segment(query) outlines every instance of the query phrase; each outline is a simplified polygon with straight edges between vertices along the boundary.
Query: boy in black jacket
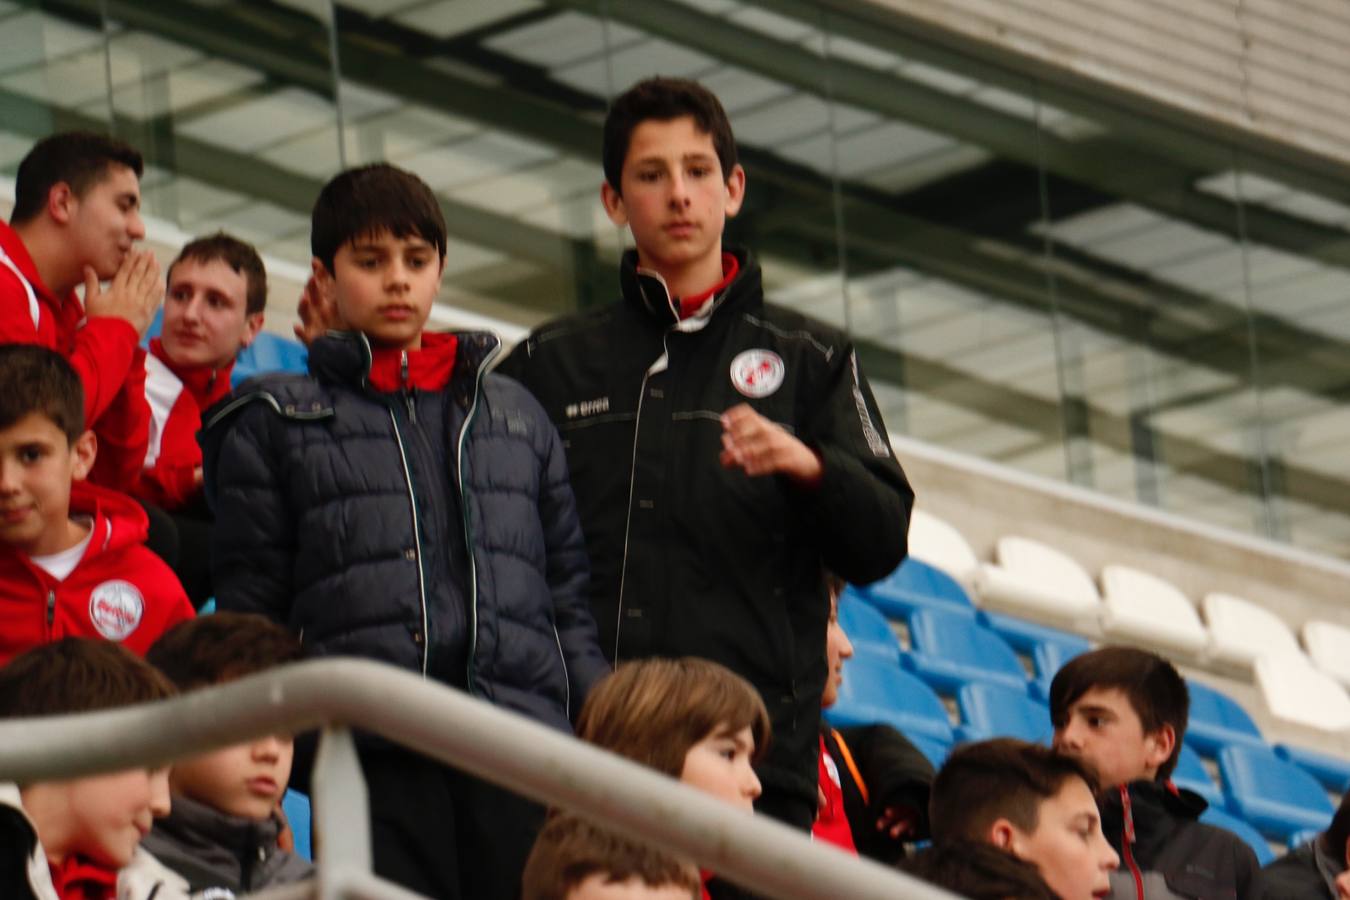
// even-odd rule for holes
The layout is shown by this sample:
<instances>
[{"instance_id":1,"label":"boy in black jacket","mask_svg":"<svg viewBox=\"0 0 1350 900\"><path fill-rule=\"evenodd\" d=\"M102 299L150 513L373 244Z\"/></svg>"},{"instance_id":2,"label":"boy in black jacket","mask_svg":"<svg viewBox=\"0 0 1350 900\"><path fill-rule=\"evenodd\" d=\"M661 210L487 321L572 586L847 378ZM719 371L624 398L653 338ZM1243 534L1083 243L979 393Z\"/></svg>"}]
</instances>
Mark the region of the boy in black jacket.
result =
<instances>
[{"instance_id":1,"label":"boy in black jacket","mask_svg":"<svg viewBox=\"0 0 1350 900\"><path fill-rule=\"evenodd\" d=\"M1051 685L1050 706L1057 750L1087 761L1098 776L1098 799L1103 831L1121 857L1121 867L1112 874L1112 897L1117 900L1232 897L1243 900L1260 896L1258 863L1252 850L1233 833L1197 821L1207 804L1201 797L1170 783L1188 721L1189 695L1184 680L1170 663L1154 653L1127 647L1103 647L1070 660L1056 675Z\"/></svg>"},{"instance_id":2,"label":"boy in black jacket","mask_svg":"<svg viewBox=\"0 0 1350 900\"><path fill-rule=\"evenodd\" d=\"M1342 799L1329 827L1317 837L1268 864L1262 871L1262 897L1272 900L1350 900L1350 793L1346 793Z\"/></svg>"},{"instance_id":3,"label":"boy in black jacket","mask_svg":"<svg viewBox=\"0 0 1350 900\"><path fill-rule=\"evenodd\" d=\"M563 436L592 564L591 600L604 651L612 661L653 656L701 656L725 665L757 687L770 711L775 739L759 771L764 790L756 808L804 830L810 828L816 808L820 703L825 680L823 647L829 606L820 573L827 567L854 583L867 583L890 573L904 557L912 496L847 336L827 326L764 302L758 266L747 252L722 247L724 222L739 211L746 185L725 111L713 95L694 82L659 78L639 83L614 101L604 126L602 201L612 222L630 229L636 245L620 265L620 302L540 327L502 365L535 393Z\"/></svg>"},{"instance_id":4,"label":"boy in black jacket","mask_svg":"<svg viewBox=\"0 0 1350 900\"><path fill-rule=\"evenodd\" d=\"M372 165L341 173L324 186L313 211L314 297L336 317L337 327L310 342L309 376L267 375L250 381L208 413L203 441L206 490L216 509L212 570L220 609L263 613L301 634L306 656L360 656L394 664L565 731L591 684L607 671L586 599L587 557L558 434L537 403L517 382L486 372L501 343L488 333L436 334L424 331L444 268L448 236L440 205L424 181L389 165ZM422 893L439 898L510 898L543 814L541 807L420 756L368 739L359 746L370 792L375 872Z\"/></svg>"}]
</instances>

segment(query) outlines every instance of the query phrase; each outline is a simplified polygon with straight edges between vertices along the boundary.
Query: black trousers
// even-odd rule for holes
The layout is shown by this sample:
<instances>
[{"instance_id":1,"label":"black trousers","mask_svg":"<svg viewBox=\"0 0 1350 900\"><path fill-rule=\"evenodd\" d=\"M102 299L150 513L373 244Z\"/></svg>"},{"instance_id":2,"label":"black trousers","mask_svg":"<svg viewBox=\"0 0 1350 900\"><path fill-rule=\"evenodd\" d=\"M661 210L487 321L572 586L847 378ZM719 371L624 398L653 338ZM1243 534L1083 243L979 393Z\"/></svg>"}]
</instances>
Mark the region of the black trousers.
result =
<instances>
[{"instance_id":1,"label":"black trousers","mask_svg":"<svg viewBox=\"0 0 1350 900\"><path fill-rule=\"evenodd\" d=\"M369 792L375 873L406 888L440 900L518 900L522 870L544 818L545 809L534 802L407 750L382 749L361 755Z\"/></svg>"}]
</instances>

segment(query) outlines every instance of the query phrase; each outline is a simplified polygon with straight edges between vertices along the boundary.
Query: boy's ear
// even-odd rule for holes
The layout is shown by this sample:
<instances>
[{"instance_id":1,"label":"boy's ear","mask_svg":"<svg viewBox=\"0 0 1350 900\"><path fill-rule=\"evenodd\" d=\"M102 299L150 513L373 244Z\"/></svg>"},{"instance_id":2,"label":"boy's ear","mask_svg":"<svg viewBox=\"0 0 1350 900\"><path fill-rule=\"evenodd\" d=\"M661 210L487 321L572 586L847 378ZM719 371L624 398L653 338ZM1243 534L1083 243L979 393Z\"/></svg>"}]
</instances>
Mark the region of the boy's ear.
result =
<instances>
[{"instance_id":1,"label":"boy's ear","mask_svg":"<svg viewBox=\"0 0 1350 900\"><path fill-rule=\"evenodd\" d=\"M1147 734L1145 738L1145 757L1149 766L1156 771L1171 755L1176 746L1176 733L1174 727L1170 724L1164 724L1156 730Z\"/></svg>"},{"instance_id":2,"label":"boy's ear","mask_svg":"<svg viewBox=\"0 0 1350 900\"><path fill-rule=\"evenodd\" d=\"M265 314L262 310L258 312L247 314L245 320L245 329L241 339L241 345L240 349L247 348L256 338L264 323Z\"/></svg>"},{"instance_id":3,"label":"boy's ear","mask_svg":"<svg viewBox=\"0 0 1350 900\"><path fill-rule=\"evenodd\" d=\"M313 257L311 263L312 272L316 286L320 291L321 299L330 304L335 302L335 280L334 275L318 257Z\"/></svg>"},{"instance_id":4,"label":"boy's ear","mask_svg":"<svg viewBox=\"0 0 1350 900\"><path fill-rule=\"evenodd\" d=\"M1012 853L1017 834L1015 827L1008 818L999 818L991 825L987 836L988 842L997 848Z\"/></svg>"},{"instance_id":5,"label":"boy's ear","mask_svg":"<svg viewBox=\"0 0 1350 900\"><path fill-rule=\"evenodd\" d=\"M738 163L733 168L726 181L726 186L728 198L725 208L725 215L730 218L737 215L744 201L746 186L746 174L744 168Z\"/></svg>"},{"instance_id":6,"label":"boy's ear","mask_svg":"<svg viewBox=\"0 0 1350 900\"><path fill-rule=\"evenodd\" d=\"M628 218L625 205L621 194L606 181L601 185L601 199L608 217L612 223L620 227L628 226Z\"/></svg>"},{"instance_id":7,"label":"boy's ear","mask_svg":"<svg viewBox=\"0 0 1350 900\"><path fill-rule=\"evenodd\" d=\"M49 189L47 197L47 212L52 219L61 224L66 224L70 222L73 216L78 199L68 182L59 181Z\"/></svg>"},{"instance_id":8,"label":"boy's ear","mask_svg":"<svg viewBox=\"0 0 1350 900\"><path fill-rule=\"evenodd\" d=\"M87 430L78 436L71 446L71 451L74 457L74 463L72 474L74 480L84 480L88 475L96 458L97 448L97 440L92 430Z\"/></svg>"}]
</instances>

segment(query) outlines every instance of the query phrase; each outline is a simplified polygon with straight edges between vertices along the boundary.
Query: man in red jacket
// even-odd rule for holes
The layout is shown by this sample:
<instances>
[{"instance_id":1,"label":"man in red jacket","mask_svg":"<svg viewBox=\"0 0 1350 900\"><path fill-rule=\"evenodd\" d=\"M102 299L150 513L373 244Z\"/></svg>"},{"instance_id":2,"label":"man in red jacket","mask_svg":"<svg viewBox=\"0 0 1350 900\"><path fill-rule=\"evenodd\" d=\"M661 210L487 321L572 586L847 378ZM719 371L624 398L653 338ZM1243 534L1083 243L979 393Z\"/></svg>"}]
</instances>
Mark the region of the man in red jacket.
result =
<instances>
[{"instance_id":1,"label":"man in red jacket","mask_svg":"<svg viewBox=\"0 0 1350 900\"><path fill-rule=\"evenodd\" d=\"M16 177L16 198L9 225L0 224L0 343L29 343L55 350L71 362L84 388L84 420L98 437L99 453L91 475L92 481L119 489L130 489L138 479L148 434L149 412L144 395L144 355L137 344L153 317L162 294L158 265L150 251L134 251L131 246L146 235L140 212L139 176L143 169L140 153L122 142L94 133L63 133L39 141L21 162ZM85 288L83 304L74 289L82 283Z\"/></svg>"},{"instance_id":2,"label":"man in red jacket","mask_svg":"<svg viewBox=\"0 0 1350 900\"><path fill-rule=\"evenodd\" d=\"M55 352L28 344L0 345L0 524L0 665L27 649L69 636L115 640L140 655L169 627L194 615L181 586L166 564L142 545L147 529L146 513L130 497L84 482L95 461L97 441L83 426L84 402L79 378L71 365Z\"/></svg>"},{"instance_id":3,"label":"man in red jacket","mask_svg":"<svg viewBox=\"0 0 1350 900\"><path fill-rule=\"evenodd\" d=\"M267 290L265 268L254 247L222 231L188 243L168 268L168 282L161 336L150 342L145 390L151 413L148 447L136 495L170 512L177 530L179 549L175 570L194 604L200 605L214 593L209 572L210 531L213 519L203 497L202 453L195 437L202 426L202 414L230 392L232 370L239 352L253 342L262 327Z\"/></svg>"}]
</instances>

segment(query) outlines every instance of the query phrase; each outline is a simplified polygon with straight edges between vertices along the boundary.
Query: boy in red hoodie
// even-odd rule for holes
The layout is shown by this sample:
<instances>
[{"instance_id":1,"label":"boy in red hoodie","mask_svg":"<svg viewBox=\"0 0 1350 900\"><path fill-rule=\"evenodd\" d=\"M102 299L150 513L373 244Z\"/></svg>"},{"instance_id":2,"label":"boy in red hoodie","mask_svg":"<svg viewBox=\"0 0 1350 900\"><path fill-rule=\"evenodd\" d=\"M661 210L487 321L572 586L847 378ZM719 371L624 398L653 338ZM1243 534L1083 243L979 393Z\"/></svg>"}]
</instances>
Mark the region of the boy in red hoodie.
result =
<instances>
[{"instance_id":1,"label":"boy in red hoodie","mask_svg":"<svg viewBox=\"0 0 1350 900\"><path fill-rule=\"evenodd\" d=\"M146 234L140 215L141 155L134 148L101 134L74 132L54 135L38 142L19 164L15 185L15 201L9 226L0 222L0 341L36 344L59 352L77 371L84 390L84 420L98 437L100 452L90 480L121 490L129 490L137 480L144 455L149 419L144 393L144 353L137 344L153 318L163 292L158 265L150 251L132 249ZM84 285L83 303L74 290Z\"/></svg>"},{"instance_id":2,"label":"boy in red hoodie","mask_svg":"<svg viewBox=\"0 0 1350 900\"><path fill-rule=\"evenodd\" d=\"M194 614L181 586L167 565L142 545L147 529L147 515L132 498L85 482L96 457L97 438L84 428L84 401L79 375L57 352L30 345L0 345L0 523L0 665L27 649L68 636L99 637L119 642L140 655L170 626Z\"/></svg>"},{"instance_id":3,"label":"boy in red hoodie","mask_svg":"<svg viewBox=\"0 0 1350 900\"><path fill-rule=\"evenodd\" d=\"M239 352L253 342L263 325L267 286L264 264L253 246L221 231L189 242L169 266L161 336L152 340L146 363L146 395L151 413L148 446L136 495L170 513L177 530L179 551L174 569L195 606L201 604L214 594L209 568L209 546L213 518L203 498L202 451L195 438L202 425L202 413L230 393L232 370Z\"/></svg>"}]
</instances>

